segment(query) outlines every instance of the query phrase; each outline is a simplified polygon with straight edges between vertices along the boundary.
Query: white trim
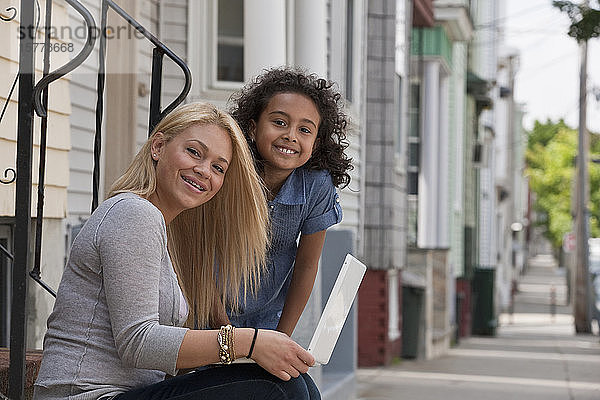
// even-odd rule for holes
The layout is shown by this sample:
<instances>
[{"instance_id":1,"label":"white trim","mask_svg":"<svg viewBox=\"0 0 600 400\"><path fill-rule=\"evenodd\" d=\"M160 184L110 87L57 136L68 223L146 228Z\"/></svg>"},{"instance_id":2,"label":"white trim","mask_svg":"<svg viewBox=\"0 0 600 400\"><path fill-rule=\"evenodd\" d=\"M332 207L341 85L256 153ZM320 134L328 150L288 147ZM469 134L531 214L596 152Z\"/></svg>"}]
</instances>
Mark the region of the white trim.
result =
<instances>
[{"instance_id":1,"label":"white trim","mask_svg":"<svg viewBox=\"0 0 600 400\"><path fill-rule=\"evenodd\" d=\"M449 204L449 159L450 155L449 140L449 119L450 121L449 108L450 78L447 76L440 77L439 92L439 99L438 154L439 160L437 180L438 192L437 191L438 203L437 209L438 215L437 239L436 241L438 247L446 248L450 246L449 233L449 213L450 209Z\"/></svg>"},{"instance_id":2,"label":"white trim","mask_svg":"<svg viewBox=\"0 0 600 400\"><path fill-rule=\"evenodd\" d=\"M286 3L279 0L244 0L244 80L248 81L267 68L284 65L286 61L287 26L287 16Z\"/></svg>"},{"instance_id":3,"label":"white trim","mask_svg":"<svg viewBox=\"0 0 600 400\"><path fill-rule=\"evenodd\" d=\"M223 36L219 37L217 34L217 44L221 44L237 46L242 46L243 48L244 43L243 38L241 38L233 36Z\"/></svg>"},{"instance_id":4,"label":"white trim","mask_svg":"<svg viewBox=\"0 0 600 400\"><path fill-rule=\"evenodd\" d=\"M345 70L347 57L346 50L346 42L345 38L346 32L346 1L338 0L334 0L330 2L329 29L329 37L330 41L329 52L329 74L328 78L338 83L345 96L346 94L346 78Z\"/></svg>"},{"instance_id":5,"label":"white trim","mask_svg":"<svg viewBox=\"0 0 600 400\"><path fill-rule=\"evenodd\" d=\"M287 0L285 5L286 9L286 61L288 65L295 65L295 17L294 0Z\"/></svg>"},{"instance_id":6,"label":"white trim","mask_svg":"<svg viewBox=\"0 0 600 400\"><path fill-rule=\"evenodd\" d=\"M453 41L468 41L472 39L474 32L474 28L470 17L466 7L458 7L438 5L434 5L434 17L436 21L442 21L448 33L449 38Z\"/></svg>"},{"instance_id":7,"label":"white trim","mask_svg":"<svg viewBox=\"0 0 600 400\"><path fill-rule=\"evenodd\" d=\"M358 235L359 239L357 243L359 254L364 255L366 251L365 229L366 221L366 161L366 150L367 146L366 123L367 118L366 85L367 53L367 25L368 15L365 1L357 1L355 9L355 19L357 26L355 33L358 39L356 42L357 51L355 55L357 58L357 68L355 74L357 82L356 89L356 102L348 107L355 109L355 113L359 116L360 132L359 136L360 150L359 154L360 160L360 192L359 196L360 208L358 224Z\"/></svg>"},{"instance_id":8,"label":"white trim","mask_svg":"<svg viewBox=\"0 0 600 400\"><path fill-rule=\"evenodd\" d=\"M303 0L295 2L295 50L294 48L296 65L306 68L320 77L326 78L328 72L327 57L327 5L321 0Z\"/></svg>"},{"instance_id":9,"label":"white trim","mask_svg":"<svg viewBox=\"0 0 600 400\"><path fill-rule=\"evenodd\" d=\"M447 62L446 58L440 55L423 55L421 57L424 63L431 62L436 62L440 64L440 72L441 76L447 76L452 74L452 70L451 66ZM411 57L411 71L419 71L419 62L418 57ZM417 80L421 78L417 77Z\"/></svg>"},{"instance_id":10,"label":"white trim","mask_svg":"<svg viewBox=\"0 0 600 400\"><path fill-rule=\"evenodd\" d=\"M353 47L352 51L353 63L353 74L352 78L353 92L353 96L354 100L350 103L350 107L355 108L359 108L362 101L361 95L362 87L362 77L364 65L360 61L364 59L361 55L364 45L366 47L367 38L363 38L364 29L366 25L363 21L364 9L364 4L362 1L354 0L353 21Z\"/></svg>"},{"instance_id":11,"label":"white trim","mask_svg":"<svg viewBox=\"0 0 600 400\"><path fill-rule=\"evenodd\" d=\"M365 20L364 5L362 1L352 0L354 8L353 13L352 31L353 43L350 55L347 51L347 1L335 0L331 2L330 29L330 61L329 78L339 84L346 97L347 91L346 84L348 80L346 66L350 56L352 60L353 71L351 79L352 83L352 91L353 101L346 99L347 108L352 111L355 115L359 114L362 100L362 84L364 65L366 58L361 56L367 52L363 50L366 45L366 38L364 34Z\"/></svg>"},{"instance_id":12,"label":"white trim","mask_svg":"<svg viewBox=\"0 0 600 400\"><path fill-rule=\"evenodd\" d=\"M440 122L439 118L440 114L439 108L441 72L440 63L429 61L424 64L424 77L421 90L423 94L421 101L421 135L419 184L418 211L418 248L438 248L437 237L438 217L439 213L437 201L440 189L437 185L439 173L439 158L430 156L439 154L439 143L438 139Z\"/></svg>"}]
</instances>

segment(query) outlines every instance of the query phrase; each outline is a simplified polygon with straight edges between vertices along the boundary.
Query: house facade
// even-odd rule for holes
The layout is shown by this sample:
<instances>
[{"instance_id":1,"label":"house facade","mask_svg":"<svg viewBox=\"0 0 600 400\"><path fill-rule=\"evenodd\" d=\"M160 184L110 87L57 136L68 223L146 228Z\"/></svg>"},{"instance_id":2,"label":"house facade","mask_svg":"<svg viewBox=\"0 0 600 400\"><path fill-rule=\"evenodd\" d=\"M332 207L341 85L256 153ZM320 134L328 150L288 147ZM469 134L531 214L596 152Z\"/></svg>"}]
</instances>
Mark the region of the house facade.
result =
<instances>
[{"instance_id":1,"label":"house facade","mask_svg":"<svg viewBox=\"0 0 600 400\"><path fill-rule=\"evenodd\" d=\"M229 96L265 68L295 64L336 82L346 101L350 121L348 154L353 160L350 185L340 191L344 220L329 231L315 288L293 337L307 347L344 252L352 252L369 267L331 364L312 371L326 398L347 398L353 391L355 366L389 365L396 357L429 358L443 354L455 339L475 333L492 334L497 313L508 304L511 282L524 265L528 253L523 245L527 196L521 172L524 135L520 123L522 112L512 97L517 56L502 48L496 22L505 17L501 4L493 0L192 0L123 0L117 3L187 63L192 74L191 89L185 101L208 101L226 109ZM83 65L51 86L41 278L57 289L71 242L91 213L99 55L97 46ZM152 54L152 45L109 9L107 24L106 84L99 170L99 192L101 201L148 136ZM51 70L64 63L82 48L86 35L77 34L82 19L62 1L55 1L53 23L59 29L53 41L73 45L73 51L53 53ZM54 298L30 281L28 307L28 348L40 348ZM11 78L0 83L0 101L5 102L18 67L18 22L0 22L0 28L11 45L0 47L0 71ZM0 154L5 162L0 171L14 167L16 135L16 102L14 95L0 124ZM14 219L14 184L0 184L0 244L10 249ZM169 60L164 60L161 103L164 107L179 95L186 82L180 68ZM0 258L0 348L9 332L10 270L5 258ZM99 23L100 0L81 0ZM35 61L40 74L42 60Z\"/></svg>"},{"instance_id":2,"label":"house facade","mask_svg":"<svg viewBox=\"0 0 600 400\"><path fill-rule=\"evenodd\" d=\"M209 101L224 109L230 95L263 69L287 64L301 66L322 77L334 80L345 97L351 122L348 132L350 156L353 160L352 183L339 193L345 217L327 241L320 270L328 272L342 264L334 257L336 249L343 248L362 258L365 250L365 138L363 134L366 111L366 50L367 2L359 1L201 0L131 0L116 3L186 62L192 73L192 88L185 101ZM49 142L41 276L53 288L57 288L72 240L91 213L94 169L94 143L99 139L102 145L99 155L99 202L104 199L112 183L124 170L148 136L152 45L109 8L107 22L106 72L103 128L100 137L95 138L99 55L97 44L84 64L50 88ZM327 398L346 398L353 390L353 374L356 363L356 311L352 313L340 354L350 353L350 358L335 359L325 368L316 367L312 373ZM86 39L85 34L76 34L83 24L79 15L62 2L56 1L53 7L53 21L57 29L56 40L74 44L72 53L57 53L51 62L51 70L64 64L81 49ZM53 307L53 297L30 281L28 316L28 348L41 348L47 318ZM320 273L308 306L294 334L297 341L307 346L336 274ZM165 60L162 81L162 106L166 106L179 94L184 84L184 76L176 65ZM15 31L9 48L3 47L0 56L0 68L15 76L17 70L18 22L1 23L0 28ZM15 158L16 108L14 98L2 123L8 126L0 136L7 161ZM0 226L5 220L9 232L14 223L14 184L0 185ZM2 332L9 331L7 305L10 293L2 291ZM100 0L82 0L96 22L100 22ZM0 240L11 248L10 236L1 225ZM10 286L9 267L3 265L3 285ZM11 88L2 86L2 96Z\"/></svg>"},{"instance_id":3,"label":"house facade","mask_svg":"<svg viewBox=\"0 0 600 400\"><path fill-rule=\"evenodd\" d=\"M41 268L49 272L47 283L54 287L58 286L64 263L64 251L55 251L63 248L63 224L68 212L68 196L71 141L70 117L72 113L69 77L63 77L54 84L55 96L50 97L48 115L46 163L53 168L47 168L44 176L45 184L43 215L41 258ZM19 21L19 1L10 1L6 8L1 10L0 33L5 40L0 49L0 73L4 78L0 84L0 103L3 111L0 124L0 175L3 181L10 182L15 175L11 171L16 169L17 115L18 104L17 100L18 86L15 82L18 72L19 48L19 38L29 32L20 32ZM45 321L52 308L51 297L36 282L28 281L28 289L30 294L27 304L29 325L27 343L32 347L41 347L41 337L45 332ZM15 219L15 182L0 185L0 245L12 250ZM10 310L12 267L3 255L0 259L0 347L7 347L10 329ZM34 219L31 225L31 235L35 238L39 173L39 155L41 137L40 119L35 117L34 128L32 205L31 215ZM65 51L51 52L51 63L58 66L69 61L69 44L59 36L52 40L52 45L64 45ZM54 22L64 25L68 23L68 12L63 2L54 6ZM43 71L43 49L38 45L31 50L36 52L35 63L36 79L40 79ZM35 42L43 42L43 35L36 31Z\"/></svg>"}]
</instances>

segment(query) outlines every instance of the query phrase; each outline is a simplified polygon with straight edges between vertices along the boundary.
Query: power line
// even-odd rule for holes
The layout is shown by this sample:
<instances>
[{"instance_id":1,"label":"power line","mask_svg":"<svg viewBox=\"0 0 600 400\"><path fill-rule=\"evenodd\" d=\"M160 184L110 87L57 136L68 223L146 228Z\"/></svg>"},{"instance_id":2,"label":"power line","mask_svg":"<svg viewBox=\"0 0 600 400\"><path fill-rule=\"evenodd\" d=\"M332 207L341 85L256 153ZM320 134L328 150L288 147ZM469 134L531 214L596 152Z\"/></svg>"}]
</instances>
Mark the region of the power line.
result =
<instances>
[{"instance_id":1,"label":"power line","mask_svg":"<svg viewBox=\"0 0 600 400\"><path fill-rule=\"evenodd\" d=\"M512 33L515 31L502 28L498 27L497 31L500 33L494 39L483 41L484 42L475 40L469 45L474 46L484 46L488 44L492 44L498 42L503 42L508 45L505 39L506 36L522 35L522 33ZM545 27L550 26L555 26L560 19L560 15L548 15L540 21L539 19L536 23L537 25ZM543 37L538 41L533 44L520 49L522 51L534 46L546 39L547 38ZM534 31L541 28L532 28L531 31ZM560 30L556 30L556 34L561 34ZM542 29L547 30L547 27ZM548 33L544 34L548 36ZM566 24L565 29L566 31Z\"/></svg>"},{"instance_id":2,"label":"power line","mask_svg":"<svg viewBox=\"0 0 600 400\"><path fill-rule=\"evenodd\" d=\"M526 9L521 10L517 13L510 15L503 16L475 26L476 30L484 28L492 27L497 25L497 22L506 20L521 16L526 15L535 11L539 11L544 6L537 5Z\"/></svg>"},{"instance_id":3,"label":"power line","mask_svg":"<svg viewBox=\"0 0 600 400\"><path fill-rule=\"evenodd\" d=\"M537 73L541 70L558 65L559 62L563 62L567 60L571 61L572 59L566 56L572 55L573 51L570 52L561 54L561 55L552 59L548 61L544 62L544 64L538 67L528 68L530 71L524 74L517 74L517 79L521 79L525 76L529 76L530 74Z\"/></svg>"},{"instance_id":4,"label":"power line","mask_svg":"<svg viewBox=\"0 0 600 400\"><path fill-rule=\"evenodd\" d=\"M513 34L509 34L503 33L502 35L498 35L493 39L482 41L474 41L468 44L471 47L488 46L497 43L507 45L509 45L506 40L505 36L510 36L523 35L517 33ZM519 48L519 51L523 52L530 48L534 47L543 42L551 39L548 38L549 34L543 34L546 35L531 44L521 48ZM562 35L565 33L559 32L554 32L558 35Z\"/></svg>"},{"instance_id":5,"label":"power line","mask_svg":"<svg viewBox=\"0 0 600 400\"><path fill-rule=\"evenodd\" d=\"M515 29L507 30L503 32L506 35L520 35L525 33L529 33L550 34L559 34L564 35L565 32L560 31L556 29L538 28L534 28L532 29Z\"/></svg>"}]
</instances>

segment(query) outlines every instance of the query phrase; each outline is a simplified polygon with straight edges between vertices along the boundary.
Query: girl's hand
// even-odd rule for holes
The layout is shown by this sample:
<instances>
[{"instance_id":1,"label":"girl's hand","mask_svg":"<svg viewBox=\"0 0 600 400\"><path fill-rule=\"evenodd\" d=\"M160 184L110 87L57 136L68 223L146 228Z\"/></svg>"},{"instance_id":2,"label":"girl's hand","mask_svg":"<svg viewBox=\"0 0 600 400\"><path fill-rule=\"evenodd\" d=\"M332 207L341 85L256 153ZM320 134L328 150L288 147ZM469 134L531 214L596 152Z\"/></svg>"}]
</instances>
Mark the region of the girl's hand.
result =
<instances>
[{"instance_id":1,"label":"girl's hand","mask_svg":"<svg viewBox=\"0 0 600 400\"><path fill-rule=\"evenodd\" d=\"M277 331L260 329L258 333L252 356L252 359L270 373L287 382L292 377L296 378L302 373L308 372L309 367L314 365L315 361L313 356L291 339L285 334Z\"/></svg>"}]
</instances>

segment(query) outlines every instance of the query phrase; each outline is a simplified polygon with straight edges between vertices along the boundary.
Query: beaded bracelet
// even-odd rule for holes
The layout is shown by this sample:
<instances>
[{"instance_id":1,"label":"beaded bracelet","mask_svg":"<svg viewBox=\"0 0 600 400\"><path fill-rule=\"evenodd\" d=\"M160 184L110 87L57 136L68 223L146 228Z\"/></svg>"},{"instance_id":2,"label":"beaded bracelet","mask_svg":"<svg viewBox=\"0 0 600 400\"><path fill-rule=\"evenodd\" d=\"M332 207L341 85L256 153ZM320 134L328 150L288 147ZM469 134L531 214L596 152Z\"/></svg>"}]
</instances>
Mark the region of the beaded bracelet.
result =
<instances>
[{"instance_id":1,"label":"beaded bracelet","mask_svg":"<svg viewBox=\"0 0 600 400\"><path fill-rule=\"evenodd\" d=\"M235 359L234 343L235 327L229 324L230 325L221 326L220 330L217 336L219 347L219 358L221 363L226 364L231 364Z\"/></svg>"}]
</instances>

